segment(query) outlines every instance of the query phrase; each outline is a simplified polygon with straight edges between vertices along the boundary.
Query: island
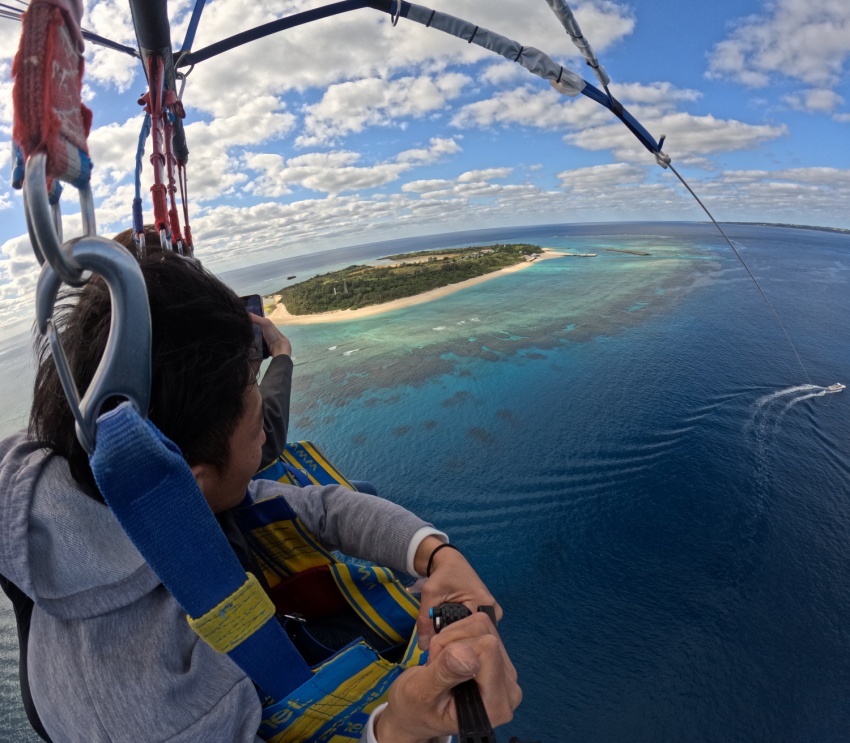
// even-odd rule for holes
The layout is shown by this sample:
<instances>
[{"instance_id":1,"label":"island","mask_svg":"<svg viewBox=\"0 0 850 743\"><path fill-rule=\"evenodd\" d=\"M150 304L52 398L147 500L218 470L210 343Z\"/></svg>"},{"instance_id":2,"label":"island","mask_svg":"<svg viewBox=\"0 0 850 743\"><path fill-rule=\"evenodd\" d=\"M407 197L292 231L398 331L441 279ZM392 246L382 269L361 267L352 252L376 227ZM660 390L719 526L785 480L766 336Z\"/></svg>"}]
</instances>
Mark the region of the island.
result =
<instances>
[{"instance_id":1,"label":"island","mask_svg":"<svg viewBox=\"0 0 850 743\"><path fill-rule=\"evenodd\" d=\"M317 276L299 283L286 286L273 295L264 298L265 313L277 324L307 324L358 318L429 301L504 273L520 270L538 261L569 255L530 244L499 244L493 245L423 251L385 256L379 260L390 265L353 265L341 270Z\"/></svg>"}]
</instances>

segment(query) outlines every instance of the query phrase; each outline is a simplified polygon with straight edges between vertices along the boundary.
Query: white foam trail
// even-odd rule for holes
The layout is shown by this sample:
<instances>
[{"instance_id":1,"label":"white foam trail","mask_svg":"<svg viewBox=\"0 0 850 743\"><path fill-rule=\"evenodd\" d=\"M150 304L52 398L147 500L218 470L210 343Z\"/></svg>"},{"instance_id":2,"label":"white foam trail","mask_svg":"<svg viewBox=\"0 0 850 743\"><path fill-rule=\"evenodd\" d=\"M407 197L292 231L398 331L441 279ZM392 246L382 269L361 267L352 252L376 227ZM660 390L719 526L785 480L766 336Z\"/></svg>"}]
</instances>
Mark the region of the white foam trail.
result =
<instances>
[{"instance_id":1,"label":"white foam trail","mask_svg":"<svg viewBox=\"0 0 850 743\"><path fill-rule=\"evenodd\" d=\"M798 392L816 389L824 389L815 385L809 384L805 384L787 388L761 397L755 403L756 408L761 408L772 401L784 396Z\"/></svg>"},{"instance_id":2,"label":"white foam trail","mask_svg":"<svg viewBox=\"0 0 850 743\"><path fill-rule=\"evenodd\" d=\"M816 397L822 397L830 392L825 389L821 389L819 392L803 395L793 399L788 403L784 407L779 415L780 419L792 407L801 402Z\"/></svg>"},{"instance_id":3,"label":"white foam trail","mask_svg":"<svg viewBox=\"0 0 850 743\"><path fill-rule=\"evenodd\" d=\"M343 352L342 356L348 356L362 349L358 348L355 348L357 349L353 349Z\"/></svg>"},{"instance_id":4,"label":"white foam trail","mask_svg":"<svg viewBox=\"0 0 850 743\"><path fill-rule=\"evenodd\" d=\"M336 345L328 348L327 350L332 351L338 348L337 347Z\"/></svg>"},{"instance_id":5,"label":"white foam trail","mask_svg":"<svg viewBox=\"0 0 850 743\"><path fill-rule=\"evenodd\" d=\"M433 330L438 331L445 330L447 326L439 326L432 328Z\"/></svg>"}]
</instances>

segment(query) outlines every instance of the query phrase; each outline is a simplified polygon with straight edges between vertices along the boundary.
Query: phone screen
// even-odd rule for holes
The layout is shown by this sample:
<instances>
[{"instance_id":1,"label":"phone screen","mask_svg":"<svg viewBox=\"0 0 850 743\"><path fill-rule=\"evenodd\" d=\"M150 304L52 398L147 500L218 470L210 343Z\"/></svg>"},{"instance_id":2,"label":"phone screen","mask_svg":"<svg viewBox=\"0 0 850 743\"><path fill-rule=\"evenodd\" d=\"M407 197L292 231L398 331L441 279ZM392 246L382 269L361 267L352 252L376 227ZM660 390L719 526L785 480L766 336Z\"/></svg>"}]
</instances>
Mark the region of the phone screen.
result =
<instances>
[{"instance_id":1,"label":"phone screen","mask_svg":"<svg viewBox=\"0 0 850 743\"><path fill-rule=\"evenodd\" d=\"M252 323L252 327L254 335L254 339L251 357L254 360L262 360L270 356L270 351L263 337L262 330L258 325ZM258 295L248 295L241 298L245 305L247 311L258 316L263 317L264 315L261 297Z\"/></svg>"}]
</instances>

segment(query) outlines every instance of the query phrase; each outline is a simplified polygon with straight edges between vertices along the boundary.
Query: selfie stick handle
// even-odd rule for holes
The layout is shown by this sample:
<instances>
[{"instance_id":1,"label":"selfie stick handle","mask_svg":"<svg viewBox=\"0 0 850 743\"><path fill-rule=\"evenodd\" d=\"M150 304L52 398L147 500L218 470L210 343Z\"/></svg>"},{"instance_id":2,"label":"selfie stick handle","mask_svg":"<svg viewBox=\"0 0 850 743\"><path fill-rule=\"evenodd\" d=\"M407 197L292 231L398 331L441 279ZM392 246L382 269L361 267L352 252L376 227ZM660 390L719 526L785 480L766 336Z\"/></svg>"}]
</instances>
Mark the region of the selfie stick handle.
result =
<instances>
[{"instance_id":1,"label":"selfie stick handle","mask_svg":"<svg viewBox=\"0 0 850 743\"><path fill-rule=\"evenodd\" d=\"M453 688L452 692L457 711L459 730L459 743L496 743L496 738L485 709L478 685L474 679L470 679Z\"/></svg>"},{"instance_id":2,"label":"selfie stick handle","mask_svg":"<svg viewBox=\"0 0 850 743\"><path fill-rule=\"evenodd\" d=\"M454 687L452 691L457 713L459 729L458 743L496 743L496 738L485 709L478 685L473 678ZM463 604L444 604L429 611L437 633L447 625L472 614ZM490 606L481 606L477 610L486 612L495 625L496 621L494 608Z\"/></svg>"}]
</instances>

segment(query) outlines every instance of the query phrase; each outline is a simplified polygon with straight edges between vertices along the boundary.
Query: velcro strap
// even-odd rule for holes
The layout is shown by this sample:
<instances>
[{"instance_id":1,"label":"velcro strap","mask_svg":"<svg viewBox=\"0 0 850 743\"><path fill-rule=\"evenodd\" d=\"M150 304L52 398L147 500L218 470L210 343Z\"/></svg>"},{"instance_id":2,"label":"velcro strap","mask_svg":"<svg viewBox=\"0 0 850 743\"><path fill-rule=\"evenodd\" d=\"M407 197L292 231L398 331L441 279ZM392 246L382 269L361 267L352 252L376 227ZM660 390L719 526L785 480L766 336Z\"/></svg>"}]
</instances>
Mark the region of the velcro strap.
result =
<instances>
[{"instance_id":1,"label":"velcro strap","mask_svg":"<svg viewBox=\"0 0 850 743\"><path fill-rule=\"evenodd\" d=\"M253 574L248 573L246 582L233 593L196 620L187 615L188 621L193 630L215 650L220 653L228 653L252 635L270 619L275 615L275 607Z\"/></svg>"}]
</instances>

